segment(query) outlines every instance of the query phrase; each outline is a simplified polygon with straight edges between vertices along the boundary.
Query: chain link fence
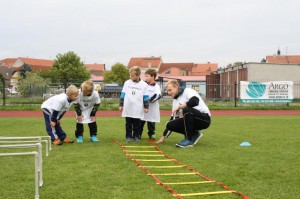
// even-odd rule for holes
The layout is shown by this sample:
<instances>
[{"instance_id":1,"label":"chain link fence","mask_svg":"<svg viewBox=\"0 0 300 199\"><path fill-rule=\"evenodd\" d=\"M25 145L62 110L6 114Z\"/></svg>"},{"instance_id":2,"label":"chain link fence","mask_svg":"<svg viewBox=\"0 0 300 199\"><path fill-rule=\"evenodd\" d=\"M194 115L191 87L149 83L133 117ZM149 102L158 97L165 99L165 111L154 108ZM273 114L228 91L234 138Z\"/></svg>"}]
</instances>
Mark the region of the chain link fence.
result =
<instances>
[{"instance_id":1,"label":"chain link fence","mask_svg":"<svg viewBox=\"0 0 300 199\"><path fill-rule=\"evenodd\" d=\"M14 89L2 84L0 86L0 107L7 106L34 106L39 107L43 101L54 95L60 94L65 92L65 88L72 84L73 84L80 88L81 83L69 83L65 85L62 83L53 83L49 84L43 83L25 83L21 85L18 85L18 89ZM228 84L227 85L213 84L204 85L201 82L199 93L203 100L207 103L209 107L214 107L222 109L222 107L263 107L270 106L275 107L300 106L300 83L294 84L293 94L294 98L293 102L289 103L250 103L244 103L240 102L239 84ZM112 87L111 84L105 88L105 84L101 87L97 87L102 102L101 105L101 109L108 110L114 110L118 109L119 99L122 87L118 86ZM172 98L164 93L163 96L160 100L161 109L170 110L172 105Z\"/></svg>"}]
</instances>

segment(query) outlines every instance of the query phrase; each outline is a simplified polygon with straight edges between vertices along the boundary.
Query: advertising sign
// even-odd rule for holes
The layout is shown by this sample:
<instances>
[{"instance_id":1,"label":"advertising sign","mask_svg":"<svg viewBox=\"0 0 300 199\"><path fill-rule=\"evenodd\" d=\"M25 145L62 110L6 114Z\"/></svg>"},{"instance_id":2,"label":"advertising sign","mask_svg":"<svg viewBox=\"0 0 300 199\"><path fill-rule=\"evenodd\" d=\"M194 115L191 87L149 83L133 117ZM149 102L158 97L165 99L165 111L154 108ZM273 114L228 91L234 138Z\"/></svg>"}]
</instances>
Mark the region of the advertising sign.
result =
<instances>
[{"instance_id":1,"label":"advertising sign","mask_svg":"<svg viewBox=\"0 0 300 199\"><path fill-rule=\"evenodd\" d=\"M282 81L260 82L251 82L241 81L240 84L240 100L241 102L252 103L259 103L288 102L292 102L293 98L293 82L291 81Z\"/></svg>"}]
</instances>

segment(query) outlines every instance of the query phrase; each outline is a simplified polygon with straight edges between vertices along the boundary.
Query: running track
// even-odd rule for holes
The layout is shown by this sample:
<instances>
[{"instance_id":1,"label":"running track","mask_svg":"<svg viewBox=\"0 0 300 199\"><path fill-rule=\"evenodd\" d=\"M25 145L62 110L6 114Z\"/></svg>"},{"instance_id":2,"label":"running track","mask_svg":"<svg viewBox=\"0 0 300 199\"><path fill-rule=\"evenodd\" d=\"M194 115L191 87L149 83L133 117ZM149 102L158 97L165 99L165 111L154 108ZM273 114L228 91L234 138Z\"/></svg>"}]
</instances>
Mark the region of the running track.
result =
<instances>
[{"instance_id":1,"label":"running track","mask_svg":"<svg viewBox=\"0 0 300 199\"><path fill-rule=\"evenodd\" d=\"M295 116L295 115L300 116L300 110L212 110L211 112L213 117L216 116L284 116L288 115ZM43 115L42 111L0 111L0 117L43 117ZM96 116L101 117L107 117L111 116L113 117L117 116L121 116L121 112L117 111L98 111ZM161 116L171 116L171 111L162 110L161 112ZM75 117L75 112L73 111L68 111L65 115L64 117Z\"/></svg>"}]
</instances>

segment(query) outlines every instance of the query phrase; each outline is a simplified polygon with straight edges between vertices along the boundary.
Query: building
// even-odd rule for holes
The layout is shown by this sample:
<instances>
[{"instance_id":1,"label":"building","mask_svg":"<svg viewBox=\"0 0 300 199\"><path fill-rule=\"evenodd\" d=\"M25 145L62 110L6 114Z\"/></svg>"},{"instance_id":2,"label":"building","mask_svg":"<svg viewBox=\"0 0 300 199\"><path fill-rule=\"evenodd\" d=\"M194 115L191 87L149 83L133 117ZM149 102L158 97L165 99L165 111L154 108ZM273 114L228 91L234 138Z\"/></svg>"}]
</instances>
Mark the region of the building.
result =
<instances>
[{"instance_id":1,"label":"building","mask_svg":"<svg viewBox=\"0 0 300 199\"><path fill-rule=\"evenodd\" d=\"M135 57L131 58L127 66L128 68L129 69L134 66L139 66L141 68L142 74L144 74L146 70L150 69L154 69L154 70L158 71L159 68L163 61L161 57L157 57L151 56L153 57Z\"/></svg>"},{"instance_id":2,"label":"building","mask_svg":"<svg viewBox=\"0 0 300 199\"><path fill-rule=\"evenodd\" d=\"M159 68L158 71L159 74L163 76L190 76L192 73L192 68L194 67L194 63L162 63Z\"/></svg>"},{"instance_id":3,"label":"building","mask_svg":"<svg viewBox=\"0 0 300 199\"><path fill-rule=\"evenodd\" d=\"M19 75L19 71L25 66L29 67L30 71L35 72L51 69L54 63L54 60L39 59L33 58L28 58L20 57L18 58L9 58L1 60L0 61L0 72L5 78L7 87L11 88L16 89L17 81L17 76ZM105 64L100 64L94 63L96 64L84 64L87 69L91 71L92 79L96 80L103 79L102 74L105 69Z\"/></svg>"},{"instance_id":4,"label":"building","mask_svg":"<svg viewBox=\"0 0 300 199\"><path fill-rule=\"evenodd\" d=\"M234 99L236 95L239 97L239 81L257 82L280 81L293 81L294 86L293 89L293 95L295 99L300 99L300 64L289 64L267 63L247 63L240 65L231 67L219 70L211 74L206 76L206 86L207 84L206 94L207 98L214 99Z\"/></svg>"}]
</instances>

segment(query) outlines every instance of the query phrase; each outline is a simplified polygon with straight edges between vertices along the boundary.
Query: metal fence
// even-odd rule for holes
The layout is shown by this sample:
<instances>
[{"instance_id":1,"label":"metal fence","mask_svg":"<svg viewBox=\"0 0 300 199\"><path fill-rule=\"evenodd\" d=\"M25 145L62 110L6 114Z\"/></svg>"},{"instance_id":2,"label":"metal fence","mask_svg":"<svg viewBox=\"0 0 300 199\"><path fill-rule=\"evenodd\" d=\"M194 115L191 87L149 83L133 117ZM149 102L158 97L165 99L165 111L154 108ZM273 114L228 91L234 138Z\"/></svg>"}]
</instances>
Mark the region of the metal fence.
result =
<instances>
[{"instance_id":1,"label":"metal fence","mask_svg":"<svg viewBox=\"0 0 300 199\"><path fill-rule=\"evenodd\" d=\"M14 90L13 92L6 87L0 86L0 106L24 106L22 105L40 106L43 101L51 96L59 94L65 92L65 87L63 83L48 84L44 83L29 83L21 85L23 90ZM200 84L195 87L187 85L187 86L195 89L200 95L206 103L210 105L215 104L219 106L227 106L231 107L238 106L250 106L254 105L240 102L240 84L205 84L205 82L199 82ZM118 105L119 98L121 90L119 86L117 90L110 90L109 93L103 93L99 92L102 102L101 106L107 109L115 109ZM300 80L299 83L294 83L293 88L293 93L294 99L292 103L271 103L255 104L255 106L300 106ZM161 107L167 108L171 108L172 99L168 96L162 90L163 97L160 102ZM73 84L79 87L81 83L72 83ZM70 83L65 86L69 86L71 83Z\"/></svg>"}]
</instances>

